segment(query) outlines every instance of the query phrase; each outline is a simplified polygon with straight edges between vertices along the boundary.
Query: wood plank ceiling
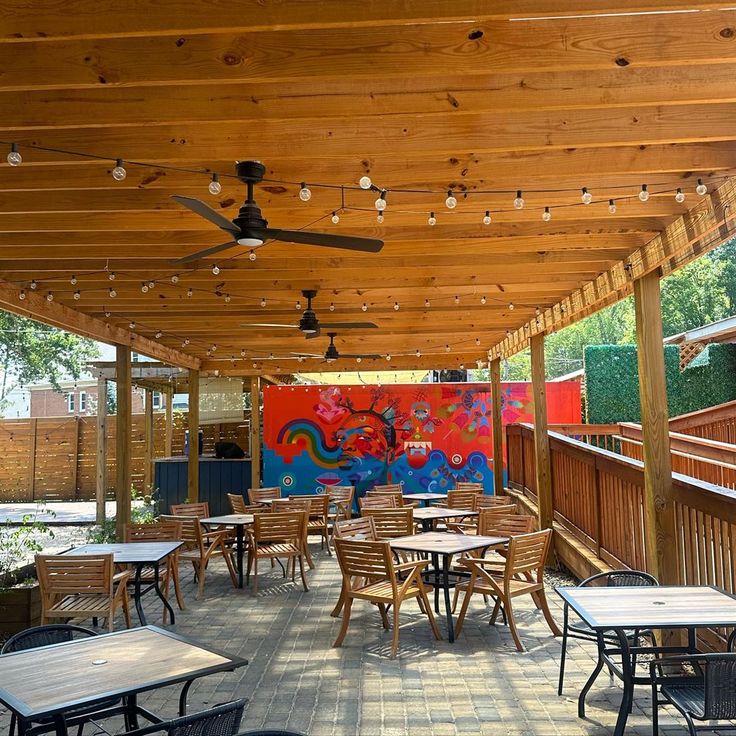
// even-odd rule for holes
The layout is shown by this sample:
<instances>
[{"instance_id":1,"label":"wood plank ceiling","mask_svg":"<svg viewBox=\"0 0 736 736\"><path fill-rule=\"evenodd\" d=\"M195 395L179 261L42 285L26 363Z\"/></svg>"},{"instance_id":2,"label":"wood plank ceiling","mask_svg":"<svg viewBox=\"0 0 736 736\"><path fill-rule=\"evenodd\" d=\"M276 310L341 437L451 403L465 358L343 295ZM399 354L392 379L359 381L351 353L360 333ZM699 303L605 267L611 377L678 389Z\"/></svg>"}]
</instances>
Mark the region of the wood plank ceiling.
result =
<instances>
[{"instance_id":1,"label":"wood plank ceiling","mask_svg":"<svg viewBox=\"0 0 736 736\"><path fill-rule=\"evenodd\" d=\"M74 327L73 310L87 314L79 329L91 335L101 323L165 360L235 373L473 366L512 331L625 259L704 198L694 193L698 177L713 191L736 170L736 13L719 2L526 0L518 3L424 0L395 3L346 0L217 3L191 0L150 4L49 0L19 5L0 1L0 141L17 143L24 159L20 167L0 166L0 276L9 288L0 297L3 306ZM373 255L271 242L258 250L255 262L242 247L182 268L173 260L226 239L218 230L169 199L175 193L199 197L232 219L245 196L244 185L227 175L242 158L265 161L268 181L257 188L257 200L271 225L384 238L383 252ZM298 361L291 353L325 351L327 337L306 341L299 331L242 328L243 322L298 323L302 289L318 289L314 306L323 321L375 321L380 329L347 331L336 338L341 353L380 353L381 360ZM356 188L364 174L388 192L385 222L376 223L375 194ZM121 183L110 177L115 158L126 161L127 178ZM209 173L221 172L222 194L208 194ZM298 196L300 181L308 182L314 196L305 204ZM459 198L454 211L443 205L448 188ZM524 191L524 209L511 205L517 188ZM593 193L593 204L581 204L581 186ZM648 184L649 202L638 201L641 184ZM683 204L674 200L677 186L687 195ZM481 223L487 209L494 221Z\"/></svg>"}]
</instances>

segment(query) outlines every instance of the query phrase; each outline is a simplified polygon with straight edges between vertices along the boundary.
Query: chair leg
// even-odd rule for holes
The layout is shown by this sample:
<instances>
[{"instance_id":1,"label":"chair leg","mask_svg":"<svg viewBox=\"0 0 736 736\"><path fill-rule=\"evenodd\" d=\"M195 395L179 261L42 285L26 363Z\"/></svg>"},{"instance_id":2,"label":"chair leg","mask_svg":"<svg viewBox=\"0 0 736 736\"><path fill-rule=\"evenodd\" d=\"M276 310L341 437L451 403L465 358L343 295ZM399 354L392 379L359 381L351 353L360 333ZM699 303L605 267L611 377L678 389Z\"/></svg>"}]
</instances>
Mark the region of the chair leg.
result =
<instances>
[{"instance_id":1,"label":"chair leg","mask_svg":"<svg viewBox=\"0 0 736 736\"><path fill-rule=\"evenodd\" d=\"M393 634L390 658L394 659L398 653L399 641L399 628L400 630L399 616L401 600L394 600L393 619L393 625L394 629Z\"/></svg>"},{"instance_id":2,"label":"chair leg","mask_svg":"<svg viewBox=\"0 0 736 736\"><path fill-rule=\"evenodd\" d=\"M347 632L349 624L353 598L347 595L343 609L342 622L341 628L335 641L332 647L341 647Z\"/></svg>"},{"instance_id":3,"label":"chair leg","mask_svg":"<svg viewBox=\"0 0 736 736\"><path fill-rule=\"evenodd\" d=\"M302 555L299 555L298 559L299 561L300 573L304 590L305 592L309 590L305 577L304 562Z\"/></svg>"},{"instance_id":4,"label":"chair leg","mask_svg":"<svg viewBox=\"0 0 736 736\"><path fill-rule=\"evenodd\" d=\"M207 565L207 561L205 559L201 559L199 563L197 576L198 580L198 589L197 598L202 600L204 592L204 585L205 573Z\"/></svg>"},{"instance_id":5,"label":"chair leg","mask_svg":"<svg viewBox=\"0 0 736 736\"><path fill-rule=\"evenodd\" d=\"M344 605L345 595L344 583L341 588L340 595L336 604L331 613L331 617L338 617Z\"/></svg>"},{"instance_id":6,"label":"chair leg","mask_svg":"<svg viewBox=\"0 0 736 736\"><path fill-rule=\"evenodd\" d=\"M255 596L258 591L258 559L257 554L254 559L253 570L253 577L254 581L253 586L253 592ZM273 562L273 558L271 558L272 564Z\"/></svg>"},{"instance_id":7,"label":"chair leg","mask_svg":"<svg viewBox=\"0 0 736 736\"><path fill-rule=\"evenodd\" d=\"M422 612L427 614L431 628L436 639L437 640L442 640L442 636L437 625L429 600L425 592L422 592L420 596L417 599L420 604L420 608L423 609Z\"/></svg>"},{"instance_id":8,"label":"chair leg","mask_svg":"<svg viewBox=\"0 0 736 736\"><path fill-rule=\"evenodd\" d=\"M126 623L126 628L132 628L130 610L130 605L128 593L126 587L123 587L122 596L122 605L125 623Z\"/></svg>"},{"instance_id":9,"label":"chair leg","mask_svg":"<svg viewBox=\"0 0 736 736\"><path fill-rule=\"evenodd\" d=\"M296 557L287 558L287 563L286 568L287 572L291 567L291 579L292 583L295 583L296 565Z\"/></svg>"},{"instance_id":10,"label":"chair leg","mask_svg":"<svg viewBox=\"0 0 736 736\"><path fill-rule=\"evenodd\" d=\"M465 592L465 595L457 621L455 625L455 638L458 638L462 630L464 619L466 615L472 595L472 587L474 582L474 578L472 578Z\"/></svg>"},{"instance_id":11,"label":"chair leg","mask_svg":"<svg viewBox=\"0 0 736 736\"><path fill-rule=\"evenodd\" d=\"M459 592L460 592L457 586L455 586L453 593L453 599L452 603L451 612L454 614L456 611L457 604L459 599Z\"/></svg>"},{"instance_id":12,"label":"chair leg","mask_svg":"<svg viewBox=\"0 0 736 736\"><path fill-rule=\"evenodd\" d=\"M523 644L522 644L518 635L514 618L511 600L509 599L503 601L503 605L506 612L508 624L509 628L518 651L522 652L525 651Z\"/></svg>"},{"instance_id":13,"label":"chair leg","mask_svg":"<svg viewBox=\"0 0 736 736\"><path fill-rule=\"evenodd\" d=\"M222 548L224 558L232 581L233 587L238 588L238 580L234 562L232 556L232 552L229 547L225 547L224 544Z\"/></svg>"},{"instance_id":14,"label":"chair leg","mask_svg":"<svg viewBox=\"0 0 736 736\"><path fill-rule=\"evenodd\" d=\"M382 603L379 603L378 606L380 613L383 627L386 631L390 629L390 625L386 609L386 605Z\"/></svg>"},{"instance_id":15,"label":"chair leg","mask_svg":"<svg viewBox=\"0 0 736 736\"><path fill-rule=\"evenodd\" d=\"M544 587L537 592L539 604L548 626L555 637L562 635L562 632L553 617L549 608Z\"/></svg>"}]
</instances>

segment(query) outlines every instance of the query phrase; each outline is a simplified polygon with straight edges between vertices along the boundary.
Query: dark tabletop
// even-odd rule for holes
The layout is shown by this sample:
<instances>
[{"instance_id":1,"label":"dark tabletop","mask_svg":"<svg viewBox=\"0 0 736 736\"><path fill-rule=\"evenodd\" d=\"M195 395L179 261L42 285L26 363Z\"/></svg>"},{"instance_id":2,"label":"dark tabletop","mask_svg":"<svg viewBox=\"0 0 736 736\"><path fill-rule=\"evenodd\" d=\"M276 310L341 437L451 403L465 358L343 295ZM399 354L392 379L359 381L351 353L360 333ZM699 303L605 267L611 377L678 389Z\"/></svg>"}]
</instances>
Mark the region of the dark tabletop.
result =
<instances>
[{"instance_id":1,"label":"dark tabletop","mask_svg":"<svg viewBox=\"0 0 736 736\"><path fill-rule=\"evenodd\" d=\"M468 535L444 532L427 532L391 539L390 544L392 549L416 552L433 553L448 555L456 554L482 548L504 544L509 541L507 537L496 537L476 535Z\"/></svg>"},{"instance_id":2,"label":"dark tabletop","mask_svg":"<svg viewBox=\"0 0 736 736\"><path fill-rule=\"evenodd\" d=\"M88 555L113 554L113 559L116 564L136 564L155 563L164 559L181 546L184 542L178 541L161 541L159 542L144 542L97 544L87 544L68 550L62 554L69 555L77 555L81 556Z\"/></svg>"},{"instance_id":3,"label":"dark tabletop","mask_svg":"<svg viewBox=\"0 0 736 736\"><path fill-rule=\"evenodd\" d=\"M442 507L432 506L423 508L415 508L413 512L413 518L418 521L422 521L440 519L457 518L478 516L479 512L475 511L456 509L450 509Z\"/></svg>"},{"instance_id":4,"label":"dark tabletop","mask_svg":"<svg viewBox=\"0 0 736 736\"><path fill-rule=\"evenodd\" d=\"M254 521L254 514L230 514L226 515L209 517L200 519L200 523L207 524L229 525L233 526L242 525L251 525Z\"/></svg>"},{"instance_id":5,"label":"dark tabletop","mask_svg":"<svg viewBox=\"0 0 736 736\"><path fill-rule=\"evenodd\" d=\"M444 500L447 498L447 494L439 493L421 492L416 493L402 493L404 499L411 500L429 501L438 500Z\"/></svg>"}]
</instances>

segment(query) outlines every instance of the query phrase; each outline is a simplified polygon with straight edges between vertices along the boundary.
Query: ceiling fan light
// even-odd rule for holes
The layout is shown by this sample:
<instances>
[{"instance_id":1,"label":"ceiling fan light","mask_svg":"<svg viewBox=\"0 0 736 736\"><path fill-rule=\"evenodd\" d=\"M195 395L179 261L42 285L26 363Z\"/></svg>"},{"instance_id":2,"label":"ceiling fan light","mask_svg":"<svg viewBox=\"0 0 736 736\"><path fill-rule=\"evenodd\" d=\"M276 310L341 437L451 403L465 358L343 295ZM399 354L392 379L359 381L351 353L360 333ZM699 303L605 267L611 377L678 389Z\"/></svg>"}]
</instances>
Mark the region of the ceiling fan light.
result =
<instances>
[{"instance_id":1,"label":"ceiling fan light","mask_svg":"<svg viewBox=\"0 0 736 736\"><path fill-rule=\"evenodd\" d=\"M244 246L249 247L255 247L263 245L263 240L258 238L250 237L241 237L237 239L237 243Z\"/></svg>"}]
</instances>

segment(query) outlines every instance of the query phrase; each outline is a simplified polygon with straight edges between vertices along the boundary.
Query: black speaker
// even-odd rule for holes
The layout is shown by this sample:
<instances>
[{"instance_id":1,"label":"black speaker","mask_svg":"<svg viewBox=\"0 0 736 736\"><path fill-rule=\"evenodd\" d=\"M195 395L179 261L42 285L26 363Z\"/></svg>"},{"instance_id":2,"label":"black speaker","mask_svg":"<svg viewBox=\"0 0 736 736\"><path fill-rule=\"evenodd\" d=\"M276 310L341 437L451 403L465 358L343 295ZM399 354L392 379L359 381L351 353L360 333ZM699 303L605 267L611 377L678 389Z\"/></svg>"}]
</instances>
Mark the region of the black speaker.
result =
<instances>
[{"instance_id":1,"label":"black speaker","mask_svg":"<svg viewBox=\"0 0 736 736\"><path fill-rule=\"evenodd\" d=\"M237 443L225 441L219 441L215 443L215 454L216 458L227 459L242 459L246 456L243 450Z\"/></svg>"}]
</instances>

